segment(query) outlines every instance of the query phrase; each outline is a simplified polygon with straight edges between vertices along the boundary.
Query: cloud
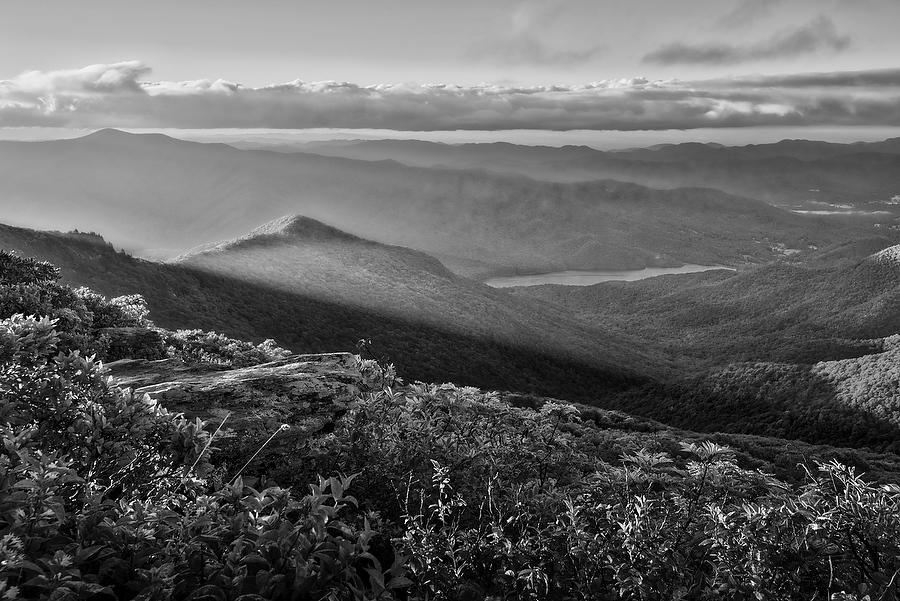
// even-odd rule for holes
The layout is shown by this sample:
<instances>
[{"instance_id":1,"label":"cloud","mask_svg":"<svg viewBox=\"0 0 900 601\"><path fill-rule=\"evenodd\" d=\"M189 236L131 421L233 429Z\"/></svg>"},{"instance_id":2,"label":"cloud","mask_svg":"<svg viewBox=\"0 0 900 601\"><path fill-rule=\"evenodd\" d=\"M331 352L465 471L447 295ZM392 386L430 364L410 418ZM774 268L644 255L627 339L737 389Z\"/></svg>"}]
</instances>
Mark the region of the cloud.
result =
<instances>
[{"instance_id":1,"label":"cloud","mask_svg":"<svg viewBox=\"0 0 900 601\"><path fill-rule=\"evenodd\" d=\"M137 78L148 74L150 69L138 61L124 61L112 64L97 64L74 70L64 70L44 72L38 71L24 72L10 82L3 82L14 86L23 93L43 93L47 91L63 90L73 94L115 93L124 91L141 92Z\"/></svg>"},{"instance_id":2,"label":"cloud","mask_svg":"<svg viewBox=\"0 0 900 601\"><path fill-rule=\"evenodd\" d=\"M742 77L721 80L724 85L731 87L756 87L761 88L770 87L774 88L783 87L799 88L806 87L822 87L875 88L900 86L900 67L874 70L795 74L789 75Z\"/></svg>"},{"instance_id":3,"label":"cloud","mask_svg":"<svg viewBox=\"0 0 900 601\"><path fill-rule=\"evenodd\" d=\"M782 59L823 52L838 52L847 48L851 41L849 37L839 33L832 20L823 15L798 28L779 32L768 39L760 42L749 44L731 44L721 43L693 44L675 43L664 46L644 56L644 62L667 65L676 64L708 64L725 65L772 59Z\"/></svg>"},{"instance_id":4,"label":"cloud","mask_svg":"<svg viewBox=\"0 0 900 601\"><path fill-rule=\"evenodd\" d=\"M736 29L747 26L769 14L777 5L782 4L784 0L740 0L733 9L719 18L716 22L717 27L725 29Z\"/></svg>"},{"instance_id":5,"label":"cloud","mask_svg":"<svg viewBox=\"0 0 900 601\"><path fill-rule=\"evenodd\" d=\"M511 15L507 31L476 43L465 53L468 58L509 65L526 64L540 66L572 66L582 64L601 54L606 47L602 44L596 44L588 47L575 49L564 49L552 46L543 40L542 36L552 25L569 12L572 4L571 0L523 0Z\"/></svg>"},{"instance_id":6,"label":"cloud","mask_svg":"<svg viewBox=\"0 0 900 601\"><path fill-rule=\"evenodd\" d=\"M900 69L710 79L697 81L630 79L605 80L579 85L515 86L511 85L383 84L365 86L346 82L308 82L300 80L257 87L224 80L148 81L149 67L137 62L124 62L63 71L31 72L0 82L0 126L48 126L82 128L116 127L133 128L377 128L406 130L591 129L625 130L774 125L900 125Z\"/></svg>"}]
</instances>

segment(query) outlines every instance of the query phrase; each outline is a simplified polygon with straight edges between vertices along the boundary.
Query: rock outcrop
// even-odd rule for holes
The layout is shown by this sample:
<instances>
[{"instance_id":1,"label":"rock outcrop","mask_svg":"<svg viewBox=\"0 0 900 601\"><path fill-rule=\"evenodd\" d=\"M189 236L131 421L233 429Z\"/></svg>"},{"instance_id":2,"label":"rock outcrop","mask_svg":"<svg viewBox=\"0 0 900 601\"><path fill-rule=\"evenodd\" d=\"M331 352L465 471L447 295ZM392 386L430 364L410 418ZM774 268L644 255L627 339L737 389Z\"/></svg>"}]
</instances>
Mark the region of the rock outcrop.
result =
<instances>
[{"instance_id":1,"label":"rock outcrop","mask_svg":"<svg viewBox=\"0 0 900 601\"><path fill-rule=\"evenodd\" d=\"M187 366L175 360L121 360L107 365L117 385L147 394L169 410L183 413L189 418L198 417L218 424L228 415L221 437L240 436L249 442L272 434L284 425L290 426L290 438L317 432L344 412L364 385L355 356L348 353L327 354L296 355L277 361L239 369Z\"/></svg>"}]
</instances>

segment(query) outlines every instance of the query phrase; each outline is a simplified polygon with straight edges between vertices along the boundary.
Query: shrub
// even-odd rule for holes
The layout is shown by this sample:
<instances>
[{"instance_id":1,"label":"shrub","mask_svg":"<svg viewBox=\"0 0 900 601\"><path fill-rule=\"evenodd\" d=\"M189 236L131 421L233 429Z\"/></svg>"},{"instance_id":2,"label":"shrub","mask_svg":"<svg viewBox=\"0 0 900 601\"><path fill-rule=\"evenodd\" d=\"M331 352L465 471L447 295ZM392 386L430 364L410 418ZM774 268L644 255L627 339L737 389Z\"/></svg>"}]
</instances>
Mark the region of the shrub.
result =
<instances>
[{"instance_id":1,"label":"shrub","mask_svg":"<svg viewBox=\"0 0 900 601\"><path fill-rule=\"evenodd\" d=\"M26 257L21 257L8 251L0 250L0 285L27 285L57 281L60 276L60 270L50 263Z\"/></svg>"},{"instance_id":2,"label":"shrub","mask_svg":"<svg viewBox=\"0 0 900 601\"><path fill-rule=\"evenodd\" d=\"M148 331L153 325L148 318L149 310L145 300L138 294L109 299L86 288L73 289L58 283L59 270L50 264L20 257L9 252L0 250L0 320L17 314L46 316L55 321L55 328L59 335L58 346L61 351L79 350L84 355L93 355L102 360L114 360L124 356L121 348L109 348L115 337L106 331L115 328L137 328ZM157 336L144 337L142 346L133 343L141 338L132 336L126 352L134 356L154 359L162 357L165 351Z\"/></svg>"},{"instance_id":3,"label":"shrub","mask_svg":"<svg viewBox=\"0 0 900 601\"><path fill-rule=\"evenodd\" d=\"M274 340L268 339L257 345L228 337L223 334L198 330L179 330L174 332L166 332L165 340L169 355L190 364L205 364L240 368L282 359L291 355L290 351L279 347Z\"/></svg>"},{"instance_id":4,"label":"shrub","mask_svg":"<svg viewBox=\"0 0 900 601\"><path fill-rule=\"evenodd\" d=\"M57 284L51 270L0 252L0 266L7 265L0 293L5 311L24 306L50 309L42 318L9 312L0 321L0 599L328 599L392 599L407 587L401 558L392 552L381 557L399 558L382 564L370 551L375 540L383 547L385 540L356 508L356 500L346 493L352 477L319 478L304 496L273 486L257 492L209 463L212 440L201 421L170 413L146 396L114 386L99 363L84 354L95 350L103 328L146 327L146 305L137 296L108 300L84 290L76 292ZM252 348L256 354L278 352L271 343Z\"/></svg>"},{"instance_id":5,"label":"shrub","mask_svg":"<svg viewBox=\"0 0 900 601\"><path fill-rule=\"evenodd\" d=\"M118 327L153 327L149 319L149 309L145 300L141 295L135 294L117 297L109 299L85 287L75 289L75 293L82 300L92 316L91 325L96 329Z\"/></svg>"},{"instance_id":6,"label":"shrub","mask_svg":"<svg viewBox=\"0 0 900 601\"><path fill-rule=\"evenodd\" d=\"M811 465L805 482L791 486L760 471L740 468L731 449L711 443L685 444L671 452L637 448L609 464L598 457L601 441L593 424L582 422L577 410L563 403L544 403L538 410L515 408L477 389L419 384L399 389L387 388L359 399L331 433L309 444L302 463L294 459L289 465L312 470L349 469L359 472L356 483L361 505L379 515L390 525L408 560L413 595L421 599L719 599L827 599L836 594L889 599L895 595L900 577L900 487L873 485L837 462Z\"/></svg>"}]
</instances>

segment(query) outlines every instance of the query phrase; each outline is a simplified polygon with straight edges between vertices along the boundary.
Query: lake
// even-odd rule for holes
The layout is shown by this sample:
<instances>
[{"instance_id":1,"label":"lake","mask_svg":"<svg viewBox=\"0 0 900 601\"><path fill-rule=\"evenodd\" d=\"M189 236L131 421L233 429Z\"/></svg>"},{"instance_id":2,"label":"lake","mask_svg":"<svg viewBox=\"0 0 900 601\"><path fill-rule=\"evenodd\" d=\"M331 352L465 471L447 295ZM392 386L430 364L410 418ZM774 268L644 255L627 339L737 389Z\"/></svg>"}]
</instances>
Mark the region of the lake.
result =
<instances>
[{"instance_id":1,"label":"lake","mask_svg":"<svg viewBox=\"0 0 900 601\"><path fill-rule=\"evenodd\" d=\"M663 275L692 273L720 269L734 270L728 267L688 264L678 267L653 267L636 270L595 270L585 271L573 270L530 275L505 276L488 279L484 283L491 287L500 288L519 286L531 286L549 284L576 286L586 286L611 281L633 281Z\"/></svg>"}]
</instances>

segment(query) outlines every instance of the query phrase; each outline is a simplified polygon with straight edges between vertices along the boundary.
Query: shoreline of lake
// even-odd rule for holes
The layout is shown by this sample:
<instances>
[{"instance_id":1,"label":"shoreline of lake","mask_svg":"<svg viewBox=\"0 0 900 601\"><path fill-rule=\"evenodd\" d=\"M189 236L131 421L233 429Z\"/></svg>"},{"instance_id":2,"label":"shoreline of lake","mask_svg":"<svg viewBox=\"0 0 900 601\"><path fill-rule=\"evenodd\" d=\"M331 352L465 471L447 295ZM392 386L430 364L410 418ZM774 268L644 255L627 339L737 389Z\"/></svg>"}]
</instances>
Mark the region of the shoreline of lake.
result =
<instances>
[{"instance_id":1,"label":"shoreline of lake","mask_svg":"<svg viewBox=\"0 0 900 601\"><path fill-rule=\"evenodd\" d=\"M552 285L587 286L610 281L634 281L664 275L696 273L705 271L725 269L733 271L733 268L719 265L712 266L692 264L686 264L679 267L650 267L633 270L571 270L525 275L506 276L489 278L483 282L492 288L504 288L521 286Z\"/></svg>"}]
</instances>

